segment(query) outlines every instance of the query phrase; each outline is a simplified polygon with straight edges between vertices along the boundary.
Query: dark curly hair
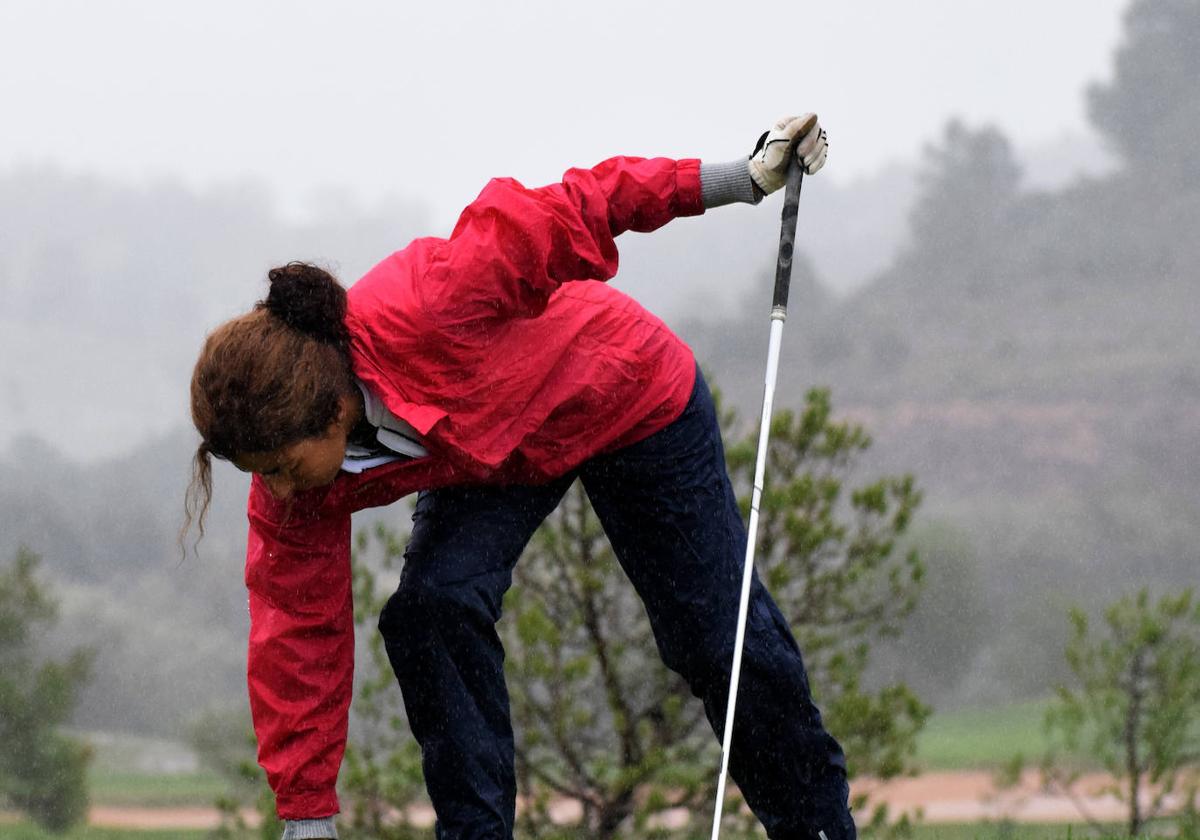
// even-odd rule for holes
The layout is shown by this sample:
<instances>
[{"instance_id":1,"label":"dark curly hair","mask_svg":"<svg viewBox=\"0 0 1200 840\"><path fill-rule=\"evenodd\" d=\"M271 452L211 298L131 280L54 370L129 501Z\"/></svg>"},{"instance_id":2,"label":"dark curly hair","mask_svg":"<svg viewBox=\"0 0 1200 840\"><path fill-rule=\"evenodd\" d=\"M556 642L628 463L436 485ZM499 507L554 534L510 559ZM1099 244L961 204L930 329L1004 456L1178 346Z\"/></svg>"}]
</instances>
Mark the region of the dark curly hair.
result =
<instances>
[{"instance_id":1,"label":"dark curly hair","mask_svg":"<svg viewBox=\"0 0 1200 840\"><path fill-rule=\"evenodd\" d=\"M211 457L229 460L240 454L268 452L323 433L337 416L340 397L354 389L349 360L349 335L344 322L347 305L346 291L330 273L309 263L295 262L269 270L269 294L249 312L222 324L207 337L195 367L191 383L191 414L201 440L193 459L193 476L185 497L185 521L180 533L180 545L194 520L201 538L212 492Z\"/></svg>"}]
</instances>

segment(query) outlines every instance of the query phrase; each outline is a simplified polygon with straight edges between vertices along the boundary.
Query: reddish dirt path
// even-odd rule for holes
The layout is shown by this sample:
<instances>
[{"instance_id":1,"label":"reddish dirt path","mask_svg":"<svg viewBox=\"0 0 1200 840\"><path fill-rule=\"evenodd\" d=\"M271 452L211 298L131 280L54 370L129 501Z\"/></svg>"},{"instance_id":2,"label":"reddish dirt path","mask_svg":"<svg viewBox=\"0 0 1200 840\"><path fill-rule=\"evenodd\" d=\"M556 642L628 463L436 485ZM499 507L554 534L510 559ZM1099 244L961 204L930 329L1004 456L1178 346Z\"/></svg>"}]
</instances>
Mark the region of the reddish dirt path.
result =
<instances>
[{"instance_id":1,"label":"reddish dirt path","mask_svg":"<svg viewBox=\"0 0 1200 840\"><path fill-rule=\"evenodd\" d=\"M854 785L854 793L867 792L871 803L885 802L892 814L920 812L927 823L964 823L992 820L1045 823L1066 822L1080 823L1085 820L1076 802L1062 793L1042 788L1038 772L1026 772L1018 785L1007 789L998 789L991 773L976 772L934 773L894 780L881 784L867 780ZM1093 819L1105 822L1120 822L1126 817L1126 810L1115 796L1103 791L1113 783L1109 777L1097 775L1082 778L1075 787L1077 799Z\"/></svg>"},{"instance_id":2,"label":"reddish dirt path","mask_svg":"<svg viewBox=\"0 0 1200 840\"><path fill-rule=\"evenodd\" d=\"M185 807L163 808L97 805L90 808L88 824L97 827L151 830L184 829L208 830L218 826L220 818L218 811L210 807Z\"/></svg>"},{"instance_id":3,"label":"reddish dirt path","mask_svg":"<svg viewBox=\"0 0 1200 840\"><path fill-rule=\"evenodd\" d=\"M871 804L886 803L893 815L920 810L926 823L968 823L989 820L1048 823L1061 822L1080 823L1084 820L1075 804L1066 796L1041 789L1037 773L1026 773L1015 788L998 791L990 774L985 772L956 772L952 773L930 773L880 784L867 779L854 784L854 793L868 793ZM89 822L94 826L145 829L207 829L216 826L219 818L216 810L211 808L144 808L97 806L91 810ZM1075 786L1090 817L1105 822L1121 822L1125 816L1124 808L1114 795L1103 791L1112 781L1098 774L1083 779ZM431 826L434 815L426 808L412 814L415 822ZM564 803L558 815L564 821L570 821L574 815L569 803ZM669 825L687 814L664 814L662 822ZM254 815L247 813L251 823Z\"/></svg>"}]
</instances>

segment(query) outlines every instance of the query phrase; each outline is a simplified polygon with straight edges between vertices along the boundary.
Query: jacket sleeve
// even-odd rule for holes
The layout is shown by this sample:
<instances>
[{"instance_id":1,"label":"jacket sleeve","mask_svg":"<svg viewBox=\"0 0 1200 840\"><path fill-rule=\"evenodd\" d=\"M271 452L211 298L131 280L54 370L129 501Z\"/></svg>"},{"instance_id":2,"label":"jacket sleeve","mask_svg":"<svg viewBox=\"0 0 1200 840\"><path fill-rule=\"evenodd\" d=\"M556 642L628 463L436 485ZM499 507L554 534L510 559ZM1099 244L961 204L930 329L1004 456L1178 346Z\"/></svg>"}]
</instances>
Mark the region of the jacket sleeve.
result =
<instances>
[{"instance_id":1,"label":"jacket sleeve","mask_svg":"<svg viewBox=\"0 0 1200 840\"><path fill-rule=\"evenodd\" d=\"M350 513L344 507L323 505L309 493L299 495L291 505L274 499L255 475L249 501L250 525L246 571L250 616L248 683L251 709L258 746L258 759L275 794L281 819L325 817L337 813L336 780L345 747L352 688L354 648L350 560Z\"/></svg>"},{"instance_id":2,"label":"jacket sleeve","mask_svg":"<svg viewBox=\"0 0 1200 840\"><path fill-rule=\"evenodd\" d=\"M703 213L698 161L616 157L589 169L571 169L560 183L530 190L513 179L494 179L462 214L438 258L432 260L421 285L426 306L464 318L493 316L534 317L543 311L549 298L561 283L574 280L607 280L617 272L618 258L614 237L628 230L651 232L676 217Z\"/></svg>"}]
</instances>

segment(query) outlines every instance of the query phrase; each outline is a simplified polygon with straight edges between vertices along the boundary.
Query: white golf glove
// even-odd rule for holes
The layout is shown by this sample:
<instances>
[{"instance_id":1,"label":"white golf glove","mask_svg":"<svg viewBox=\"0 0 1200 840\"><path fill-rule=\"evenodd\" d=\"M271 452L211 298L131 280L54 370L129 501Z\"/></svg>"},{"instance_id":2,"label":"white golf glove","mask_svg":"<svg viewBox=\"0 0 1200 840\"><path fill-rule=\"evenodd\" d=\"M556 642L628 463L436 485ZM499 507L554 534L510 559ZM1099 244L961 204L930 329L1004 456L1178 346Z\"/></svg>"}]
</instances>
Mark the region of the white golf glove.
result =
<instances>
[{"instance_id":1,"label":"white golf glove","mask_svg":"<svg viewBox=\"0 0 1200 840\"><path fill-rule=\"evenodd\" d=\"M751 178L765 196L785 186L790 150L794 148L795 156L802 164L806 174L815 174L825 163L828 148L826 132L820 127L816 115L811 113L796 117L786 117L777 121L772 129L762 135L748 163Z\"/></svg>"}]
</instances>

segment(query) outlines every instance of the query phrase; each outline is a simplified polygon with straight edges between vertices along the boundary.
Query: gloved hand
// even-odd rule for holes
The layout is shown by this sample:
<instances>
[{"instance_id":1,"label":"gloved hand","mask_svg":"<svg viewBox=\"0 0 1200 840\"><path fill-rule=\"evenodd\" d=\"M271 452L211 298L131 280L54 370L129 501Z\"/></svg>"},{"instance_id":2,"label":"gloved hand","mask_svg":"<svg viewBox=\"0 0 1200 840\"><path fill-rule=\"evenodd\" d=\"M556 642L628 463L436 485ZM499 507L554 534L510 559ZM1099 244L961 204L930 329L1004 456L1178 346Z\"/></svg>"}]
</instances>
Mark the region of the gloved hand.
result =
<instances>
[{"instance_id":1,"label":"gloved hand","mask_svg":"<svg viewBox=\"0 0 1200 840\"><path fill-rule=\"evenodd\" d=\"M785 186L789 157L788 151L793 149L796 157L802 163L806 174L814 174L824 165L827 152L827 136L819 124L816 115L811 113L796 117L785 117L777 121L772 128L761 136L748 163L751 178L765 196Z\"/></svg>"}]
</instances>

